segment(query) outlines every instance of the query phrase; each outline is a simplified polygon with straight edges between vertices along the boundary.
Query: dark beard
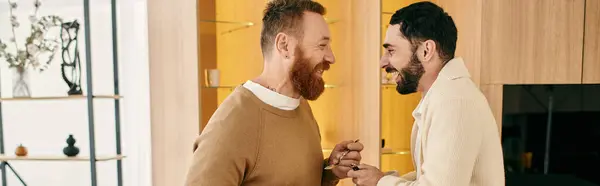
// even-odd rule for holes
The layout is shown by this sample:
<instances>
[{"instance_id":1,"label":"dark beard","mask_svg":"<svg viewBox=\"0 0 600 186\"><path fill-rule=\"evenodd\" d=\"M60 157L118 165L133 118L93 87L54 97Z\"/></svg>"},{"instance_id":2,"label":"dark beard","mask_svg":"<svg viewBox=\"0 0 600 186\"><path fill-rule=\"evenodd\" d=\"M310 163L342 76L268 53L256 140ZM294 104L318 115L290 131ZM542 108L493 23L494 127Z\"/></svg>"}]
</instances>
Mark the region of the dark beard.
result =
<instances>
[{"instance_id":1,"label":"dark beard","mask_svg":"<svg viewBox=\"0 0 600 186\"><path fill-rule=\"evenodd\" d=\"M423 75L425 71L423 66L419 60L418 59L415 53L413 51L413 55L407 67L403 68L399 72L402 78L397 83L396 89L398 93L402 94L403 95L411 94L417 92L418 84L419 86L419 81Z\"/></svg>"},{"instance_id":2,"label":"dark beard","mask_svg":"<svg viewBox=\"0 0 600 186\"><path fill-rule=\"evenodd\" d=\"M316 69L320 69L310 67L310 63L308 59L303 59L303 52L297 47L295 51L297 58L292 69L291 78L294 88L299 92L302 97L308 100L312 101L317 99L324 91L325 87L324 88L325 83L323 79L315 76ZM324 71L329 68L323 67ZM322 63L321 65L327 65L329 64Z\"/></svg>"}]
</instances>

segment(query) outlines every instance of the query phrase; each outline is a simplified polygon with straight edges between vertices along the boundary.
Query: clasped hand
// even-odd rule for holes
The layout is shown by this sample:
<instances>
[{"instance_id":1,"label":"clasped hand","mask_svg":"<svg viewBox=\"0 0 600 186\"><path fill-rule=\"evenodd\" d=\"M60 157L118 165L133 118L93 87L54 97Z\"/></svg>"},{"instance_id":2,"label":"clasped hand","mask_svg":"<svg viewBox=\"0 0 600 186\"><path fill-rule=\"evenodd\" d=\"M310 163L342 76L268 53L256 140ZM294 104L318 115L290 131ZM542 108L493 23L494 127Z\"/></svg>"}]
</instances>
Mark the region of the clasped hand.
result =
<instances>
[{"instance_id":1,"label":"clasped hand","mask_svg":"<svg viewBox=\"0 0 600 186\"><path fill-rule=\"evenodd\" d=\"M345 141L336 145L332 151L329 158L329 165L337 165L331 171L340 179L347 178L347 174L354 166L358 166L361 160L361 156L360 152L364 149L363 144L357 141Z\"/></svg>"}]
</instances>

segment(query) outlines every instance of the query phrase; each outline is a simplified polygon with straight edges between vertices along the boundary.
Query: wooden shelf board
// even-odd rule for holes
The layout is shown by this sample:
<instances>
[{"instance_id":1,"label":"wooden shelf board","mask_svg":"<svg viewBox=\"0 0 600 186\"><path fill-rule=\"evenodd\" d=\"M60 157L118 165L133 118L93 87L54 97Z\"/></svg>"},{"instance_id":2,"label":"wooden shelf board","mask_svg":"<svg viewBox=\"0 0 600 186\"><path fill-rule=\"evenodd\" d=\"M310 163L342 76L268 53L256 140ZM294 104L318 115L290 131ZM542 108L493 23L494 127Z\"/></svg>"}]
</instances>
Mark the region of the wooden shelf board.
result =
<instances>
[{"instance_id":1,"label":"wooden shelf board","mask_svg":"<svg viewBox=\"0 0 600 186\"><path fill-rule=\"evenodd\" d=\"M25 156L21 157L12 155L9 156L5 155L0 155L0 161L90 161L90 157L86 156L68 157L64 155L37 155ZM96 156L96 161L100 161L119 160L123 159L127 156L121 155L106 155L102 156Z\"/></svg>"},{"instance_id":2,"label":"wooden shelf board","mask_svg":"<svg viewBox=\"0 0 600 186\"><path fill-rule=\"evenodd\" d=\"M386 89L391 88L395 89L397 85L398 84L381 84L381 87Z\"/></svg>"},{"instance_id":3,"label":"wooden shelf board","mask_svg":"<svg viewBox=\"0 0 600 186\"><path fill-rule=\"evenodd\" d=\"M340 19L335 19L325 18L326 23L328 24L332 24L336 23L340 21Z\"/></svg>"},{"instance_id":4,"label":"wooden shelf board","mask_svg":"<svg viewBox=\"0 0 600 186\"><path fill-rule=\"evenodd\" d=\"M0 101L23 101L44 100L62 100L81 99L85 99L88 97L85 95L73 95L69 96L56 96L36 97L15 97L11 98L7 97L3 98L0 98ZM93 95L95 96L91 96L95 99L119 99L123 98L123 96L117 95Z\"/></svg>"},{"instance_id":5,"label":"wooden shelf board","mask_svg":"<svg viewBox=\"0 0 600 186\"><path fill-rule=\"evenodd\" d=\"M248 26L251 26L256 25L252 22L248 21L232 21L216 20L198 20L201 22L219 23L230 24L236 24Z\"/></svg>"},{"instance_id":6,"label":"wooden shelf board","mask_svg":"<svg viewBox=\"0 0 600 186\"><path fill-rule=\"evenodd\" d=\"M381 155L382 154L383 155L409 155L411 154L409 149L396 149L384 148L383 147Z\"/></svg>"}]
</instances>

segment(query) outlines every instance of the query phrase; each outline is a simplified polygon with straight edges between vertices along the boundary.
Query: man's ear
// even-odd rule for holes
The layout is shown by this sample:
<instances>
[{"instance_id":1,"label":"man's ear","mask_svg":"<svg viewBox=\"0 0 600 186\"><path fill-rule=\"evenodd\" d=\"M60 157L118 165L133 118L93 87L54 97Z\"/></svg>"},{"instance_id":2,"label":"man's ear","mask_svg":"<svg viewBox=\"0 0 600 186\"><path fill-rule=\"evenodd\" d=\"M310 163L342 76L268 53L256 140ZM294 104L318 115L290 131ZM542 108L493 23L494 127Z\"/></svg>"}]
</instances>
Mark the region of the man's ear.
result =
<instances>
[{"instance_id":1,"label":"man's ear","mask_svg":"<svg viewBox=\"0 0 600 186\"><path fill-rule=\"evenodd\" d=\"M423 42L419 48L422 50L419 54L418 57L421 61L426 62L430 61L433 57L436 51L437 51L436 44L433 40L427 40Z\"/></svg>"},{"instance_id":2,"label":"man's ear","mask_svg":"<svg viewBox=\"0 0 600 186\"><path fill-rule=\"evenodd\" d=\"M286 58L290 58L290 52L289 47L291 40L290 42L291 37L288 35L284 33L279 33L276 35L275 42L275 48L278 53L282 55L282 57Z\"/></svg>"}]
</instances>

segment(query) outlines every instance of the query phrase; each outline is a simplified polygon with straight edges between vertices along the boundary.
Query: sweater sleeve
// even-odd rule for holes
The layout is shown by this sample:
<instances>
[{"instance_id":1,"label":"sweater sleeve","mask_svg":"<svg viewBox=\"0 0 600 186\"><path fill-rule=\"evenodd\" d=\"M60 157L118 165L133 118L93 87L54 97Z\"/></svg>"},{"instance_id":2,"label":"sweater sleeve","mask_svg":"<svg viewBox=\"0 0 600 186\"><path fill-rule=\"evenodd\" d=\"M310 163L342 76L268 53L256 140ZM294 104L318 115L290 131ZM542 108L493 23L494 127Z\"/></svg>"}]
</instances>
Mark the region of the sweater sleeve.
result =
<instances>
[{"instance_id":1,"label":"sweater sleeve","mask_svg":"<svg viewBox=\"0 0 600 186\"><path fill-rule=\"evenodd\" d=\"M324 169L328 164L329 160L328 158L324 160L323 165L322 179L321 186L334 186L338 185L339 181L339 180L335 174L330 170L326 170Z\"/></svg>"},{"instance_id":2,"label":"sweater sleeve","mask_svg":"<svg viewBox=\"0 0 600 186\"><path fill-rule=\"evenodd\" d=\"M480 122L477 118L477 107L472 101L458 98L455 99L445 100L430 106L431 124L428 131L421 131L428 137L423 149L424 154L422 168L423 173L414 181L400 177L390 176L386 176L377 183L380 186L458 186L469 185L477 155L482 139L482 134L479 129L480 127Z\"/></svg>"},{"instance_id":3,"label":"sweater sleeve","mask_svg":"<svg viewBox=\"0 0 600 186\"><path fill-rule=\"evenodd\" d=\"M234 186L241 185L244 178L251 174L254 167L257 156L257 145L258 141L257 128L251 129L247 123L239 123L239 121L225 119L220 121L213 122L209 122L201 135L197 138L192 162L188 172L185 186Z\"/></svg>"}]
</instances>

